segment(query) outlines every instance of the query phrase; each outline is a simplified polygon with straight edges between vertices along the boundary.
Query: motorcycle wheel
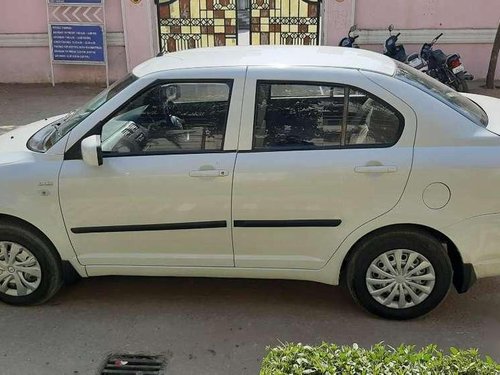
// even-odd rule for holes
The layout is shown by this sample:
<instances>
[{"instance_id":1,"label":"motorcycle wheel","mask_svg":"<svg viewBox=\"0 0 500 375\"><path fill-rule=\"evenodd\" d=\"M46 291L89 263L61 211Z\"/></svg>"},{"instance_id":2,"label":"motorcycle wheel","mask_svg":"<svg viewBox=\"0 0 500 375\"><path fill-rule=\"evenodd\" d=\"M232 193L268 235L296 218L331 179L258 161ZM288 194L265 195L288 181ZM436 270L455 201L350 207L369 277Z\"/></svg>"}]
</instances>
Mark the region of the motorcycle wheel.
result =
<instances>
[{"instance_id":1,"label":"motorcycle wheel","mask_svg":"<svg viewBox=\"0 0 500 375\"><path fill-rule=\"evenodd\" d=\"M468 93L469 91L468 85L466 81L466 80L461 77L457 77L454 84L456 91L461 92Z\"/></svg>"}]
</instances>

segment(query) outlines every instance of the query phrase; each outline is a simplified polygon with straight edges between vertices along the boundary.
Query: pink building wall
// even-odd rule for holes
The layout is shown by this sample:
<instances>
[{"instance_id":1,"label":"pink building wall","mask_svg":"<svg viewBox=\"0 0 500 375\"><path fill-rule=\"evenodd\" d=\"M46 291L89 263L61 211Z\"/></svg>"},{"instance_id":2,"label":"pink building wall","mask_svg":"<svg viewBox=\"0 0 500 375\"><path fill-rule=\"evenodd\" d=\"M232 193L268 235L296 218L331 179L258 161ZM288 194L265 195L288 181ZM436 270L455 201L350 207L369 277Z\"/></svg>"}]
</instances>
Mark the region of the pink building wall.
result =
<instances>
[{"instance_id":1,"label":"pink building wall","mask_svg":"<svg viewBox=\"0 0 500 375\"><path fill-rule=\"evenodd\" d=\"M405 1L383 0L356 0L356 20L362 27L372 29L386 26L391 23L402 28L412 29L435 28L497 28L500 15L500 2L496 0L419 0Z\"/></svg>"},{"instance_id":2,"label":"pink building wall","mask_svg":"<svg viewBox=\"0 0 500 375\"><path fill-rule=\"evenodd\" d=\"M484 78L487 72L494 34L500 20L500 0L398 0L325 0L325 42L329 45L338 45L340 39L346 35L350 26L354 23L362 30L360 40L361 47L380 52L383 48L382 44L389 33L376 33L381 36L377 42L363 43L364 31L379 31L386 30L389 24L394 24L395 28L403 31L401 38L403 44L409 36L413 42L411 30L429 31L423 35L439 35L439 29L444 29L445 35L437 46L447 53L459 53L467 69L479 78ZM470 34L476 30L483 30L489 37L482 37L479 44L472 39L473 43L456 42L461 37L471 39ZM405 43L406 52L417 52L425 41L422 37L417 43ZM456 36L453 41L446 41L446 34ZM500 79L500 63L497 69L497 75Z\"/></svg>"},{"instance_id":3,"label":"pink building wall","mask_svg":"<svg viewBox=\"0 0 500 375\"><path fill-rule=\"evenodd\" d=\"M50 60L48 44L47 7L47 0L2 0L2 6L0 12L0 82L31 83L50 82ZM110 74L110 79L115 80L124 75L127 71L125 47L119 40L123 38L123 25L121 7L121 0L106 0L105 4L107 33L111 33L118 41L108 46L108 55ZM54 65L56 82L83 82L92 83L105 81L105 68L100 66L68 65ZM18 34L19 39L23 41L24 45L17 47L2 47L2 35L4 42L8 35L12 38L12 34Z\"/></svg>"},{"instance_id":4,"label":"pink building wall","mask_svg":"<svg viewBox=\"0 0 500 375\"><path fill-rule=\"evenodd\" d=\"M439 29L445 29L446 34L439 46L446 52L459 52L467 69L477 77L485 77L494 35L500 17L500 0L323 0L324 8L323 28L324 44L337 45L354 21L361 30L360 40L362 47L380 52L387 34L385 30L390 22L403 32L402 39L408 52L417 51L425 40L439 33ZM1 0L0 17L0 82L50 82L50 68L47 29L46 0ZM158 50L157 23L154 0L143 0L136 4L129 0L104 0L106 5L108 53L110 80L116 80L141 62L155 55ZM105 68L98 66L68 65L55 65L55 82L83 82L92 83L105 81ZM500 79L500 65L496 73Z\"/></svg>"}]
</instances>

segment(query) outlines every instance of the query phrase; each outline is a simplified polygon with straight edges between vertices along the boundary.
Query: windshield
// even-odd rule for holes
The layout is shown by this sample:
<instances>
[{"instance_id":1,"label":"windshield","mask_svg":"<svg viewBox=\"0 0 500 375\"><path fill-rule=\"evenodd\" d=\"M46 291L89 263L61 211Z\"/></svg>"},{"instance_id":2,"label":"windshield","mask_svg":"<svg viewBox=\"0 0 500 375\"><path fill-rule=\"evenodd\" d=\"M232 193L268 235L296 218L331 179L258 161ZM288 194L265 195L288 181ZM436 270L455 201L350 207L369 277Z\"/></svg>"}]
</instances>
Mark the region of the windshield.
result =
<instances>
[{"instance_id":1,"label":"windshield","mask_svg":"<svg viewBox=\"0 0 500 375\"><path fill-rule=\"evenodd\" d=\"M28 142L28 148L37 152L44 152L48 150L76 126L100 107L128 86L138 78L133 75L129 74L122 79L117 81L108 88L103 91L80 108L69 113L63 118L46 126L33 135Z\"/></svg>"},{"instance_id":2,"label":"windshield","mask_svg":"<svg viewBox=\"0 0 500 375\"><path fill-rule=\"evenodd\" d=\"M395 77L412 85L431 95L463 115L478 125L484 127L488 126L488 118L486 113L481 107L471 100L433 78L432 78L425 74L402 63L397 62L398 68Z\"/></svg>"}]
</instances>

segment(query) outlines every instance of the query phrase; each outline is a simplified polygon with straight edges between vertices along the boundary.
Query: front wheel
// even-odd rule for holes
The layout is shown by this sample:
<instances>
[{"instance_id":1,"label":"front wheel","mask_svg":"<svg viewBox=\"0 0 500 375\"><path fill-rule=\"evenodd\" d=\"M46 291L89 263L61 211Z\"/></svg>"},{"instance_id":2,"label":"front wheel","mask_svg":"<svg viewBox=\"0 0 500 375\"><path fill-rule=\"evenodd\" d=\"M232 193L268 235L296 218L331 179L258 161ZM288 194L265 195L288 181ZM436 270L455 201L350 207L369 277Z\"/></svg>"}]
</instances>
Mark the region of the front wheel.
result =
<instances>
[{"instance_id":1,"label":"front wheel","mask_svg":"<svg viewBox=\"0 0 500 375\"><path fill-rule=\"evenodd\" d=\"M0 300L13 305L33 305L43 303L54 295L59 289L63 283L61 264L55 251L37 234L20 226L8 223L0 223Z\"/></svg>"},{"instance_id":2,"label":"front wheel","mask_svg":"<svg viewBox=\"0 0 500 375\"><path fill-rule=\"evenodd\" d=\"M384 318L401 320L415 318L426 314L439 305L449 291L452 280L452 267L449 259L442 244L424 231L404 230L399 230L380 234L362 241L357 247L353 256L348 266L347 279L348 286L352 296L359 304L369 311Z\"/></svg>"}]
</instances>

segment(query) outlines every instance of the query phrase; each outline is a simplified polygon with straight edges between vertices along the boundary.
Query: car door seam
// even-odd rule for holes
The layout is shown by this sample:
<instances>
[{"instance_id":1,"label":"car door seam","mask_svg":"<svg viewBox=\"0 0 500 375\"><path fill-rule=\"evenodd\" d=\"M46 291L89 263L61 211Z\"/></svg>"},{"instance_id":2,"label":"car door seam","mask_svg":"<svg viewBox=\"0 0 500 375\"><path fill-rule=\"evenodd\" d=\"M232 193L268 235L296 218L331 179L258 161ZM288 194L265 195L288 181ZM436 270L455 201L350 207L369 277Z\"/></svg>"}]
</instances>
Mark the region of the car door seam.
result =
<instances>
[{"instance_id":1,"label":"car door seam","mask_svg":"<svg viewBox=\"0 0 500 375\"><path fill-rule=\"evenodd\" d=\"M66 161L63 154L62 161L59 168L57 175L57 196L61 218L70 246L71 246L77 262L84 267L86 266L80 262L77 252L70 235L68 225L67 225L61 201L61 176L62 170ZM68 135L64 149L66 149L69 142L69 135L71 132Z\"/></svg>"},{"instance_id":2,"label":"car door seam","mask_svg":"<svg viewBox=\"0 0 500 375\"><path fill-rule=\"evenodd\" d=\"M242 103L240 103L240 111L238 133L236 151L233 165L233 169L231 179L231 185L230 208L230 221L229 226L231 239L231 243L233 252L233 267L236 267L236 257L234 235L233 207L234 199L234 185L238 155L240 144L240 139L242 126L243 110L243 105L246 94L247 85L248 69L248 65L245 68L244 80L243 81Z\"/></svg>"}]
</instances>

